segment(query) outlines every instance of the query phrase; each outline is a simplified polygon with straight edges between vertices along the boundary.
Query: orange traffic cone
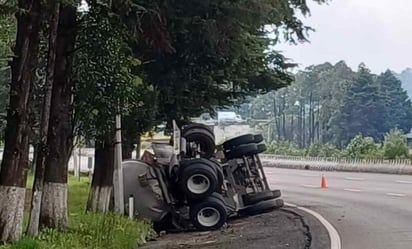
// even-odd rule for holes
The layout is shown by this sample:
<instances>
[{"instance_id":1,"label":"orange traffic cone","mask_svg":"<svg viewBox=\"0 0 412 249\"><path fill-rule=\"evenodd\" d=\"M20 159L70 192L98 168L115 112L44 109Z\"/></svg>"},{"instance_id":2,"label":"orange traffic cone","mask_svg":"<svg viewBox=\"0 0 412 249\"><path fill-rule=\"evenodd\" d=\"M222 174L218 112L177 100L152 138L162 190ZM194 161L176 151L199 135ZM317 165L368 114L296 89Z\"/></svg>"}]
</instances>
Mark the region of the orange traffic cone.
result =
<instances>
[{"instance_id":1,"label":"orange traffic cone","mask_svg":"<svg viewBox=\"0 0 412 249\"><path fill-rule=\"evenodd\" d=\"M321 184L321 188L327 188L326 179L324 175L322 173Z\"/></svg>"}]
</instances>

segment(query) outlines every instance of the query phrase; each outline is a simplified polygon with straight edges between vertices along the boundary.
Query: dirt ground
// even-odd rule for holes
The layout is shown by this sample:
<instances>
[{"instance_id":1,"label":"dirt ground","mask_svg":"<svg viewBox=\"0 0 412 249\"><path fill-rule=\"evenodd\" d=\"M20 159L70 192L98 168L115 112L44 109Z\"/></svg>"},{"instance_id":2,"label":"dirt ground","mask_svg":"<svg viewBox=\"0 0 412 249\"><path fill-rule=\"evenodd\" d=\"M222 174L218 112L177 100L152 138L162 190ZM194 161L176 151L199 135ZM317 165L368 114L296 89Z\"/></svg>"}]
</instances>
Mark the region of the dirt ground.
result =
<instances>
[{"instance_id":1,"label":"dirt ground","mask_svg":"<svg viewBox=\"0 0 412 249\"><path fill-rule=\"evenodd\" d=\"M279 249L300 249L313 248L311 245L312 238L309 227L306 223L304 218L290 209L283 209L256 216L233 220L229 222L227 227L218 231L169 234L161 236L155 241L148 242L145 246L139 248L143 249L187 249L191 248L202 249Z\"/></svg>"}]
</instances>

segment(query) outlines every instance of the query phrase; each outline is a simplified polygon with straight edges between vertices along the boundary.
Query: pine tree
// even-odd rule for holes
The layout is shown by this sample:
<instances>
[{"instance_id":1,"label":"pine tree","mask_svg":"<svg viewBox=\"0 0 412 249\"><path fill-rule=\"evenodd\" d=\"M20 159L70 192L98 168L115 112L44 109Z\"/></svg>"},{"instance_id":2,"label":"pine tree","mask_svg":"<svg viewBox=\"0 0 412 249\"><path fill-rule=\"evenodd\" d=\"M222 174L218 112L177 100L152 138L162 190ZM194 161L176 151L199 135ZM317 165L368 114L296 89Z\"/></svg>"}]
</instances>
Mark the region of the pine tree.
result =
<instances>
[{"instance_id":1,"label":"pine tree","mask_svg":"<svg viewBox=\"0 0 412 249\"><path fill-rule=\"evenodd\" d=\"M406 91L402 87L402 82L393 75L391 71L387 70L386 72L381 74L377 79L381 95L384 100L384 131L386 132L393 128L398 128L402 130L406 133L410 130L412 123L412 106L411 101L408 96Z\"/></svg>"},{"instance_id":2,"label":"pine tree","mask_svg":"<svg viewBox=\"0 0 412 249\"><path fill-rule=\"evenodd\" d=\"M384 115L383 117L384 104L383 99L380 94L378 85L373 76L363 63L361 64L354 80L350 85L343 100L340 111L341 115L339 123L343 131L341 139L341 145L345 144L348 142L359 133L363 135L372 137L377 141L382 140L384 127Z\"/></svg>"}]
</instances>

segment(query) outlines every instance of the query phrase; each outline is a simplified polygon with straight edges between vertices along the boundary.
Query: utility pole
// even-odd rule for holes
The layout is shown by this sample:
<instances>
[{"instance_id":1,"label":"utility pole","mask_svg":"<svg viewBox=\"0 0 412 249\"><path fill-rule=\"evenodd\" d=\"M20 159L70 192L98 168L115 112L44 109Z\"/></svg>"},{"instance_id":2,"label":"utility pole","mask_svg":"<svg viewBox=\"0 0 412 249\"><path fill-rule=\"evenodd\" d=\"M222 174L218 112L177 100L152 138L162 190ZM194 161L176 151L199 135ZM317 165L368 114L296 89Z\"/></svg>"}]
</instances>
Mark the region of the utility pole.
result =
<instances>
[{"instance_id":1,"label":"utility pole","mask_svg":"<svg viewBox=\"0 0 412 249\"><path fill-rule=\"evenodd\" d=\"M123 182L122 159L121 133L121 117L119 113L117 116L116 114L116 123L115 128L116 126L115 143L115 154L114 161L115 159L114 166L113 180L114 190L114 198L115 206L114 204L115 212L116 212L120 214L124 214L124 199Z\"/></svg>"}]
</instances>

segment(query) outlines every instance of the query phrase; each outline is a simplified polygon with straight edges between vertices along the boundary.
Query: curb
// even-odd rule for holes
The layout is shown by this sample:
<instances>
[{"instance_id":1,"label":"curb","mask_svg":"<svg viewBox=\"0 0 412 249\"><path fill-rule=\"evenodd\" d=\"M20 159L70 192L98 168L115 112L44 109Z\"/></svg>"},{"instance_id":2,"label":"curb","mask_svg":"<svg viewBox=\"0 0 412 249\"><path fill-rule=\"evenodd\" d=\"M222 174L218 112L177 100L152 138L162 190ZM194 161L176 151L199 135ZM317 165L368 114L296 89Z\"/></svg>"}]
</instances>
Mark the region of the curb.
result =
<instances>
[{"instance_id":1,"label":"curb","mask_svg":"<svg viewBox=\"0 0 412 249\"><path fill-rule=\"evenodd\" d=\"M331 171L354 172L372 173L393 174L412 175L412 165L401 165L379 164L372 165L358 164L344 164L324 162L301 161L285 160L280 160L263 158L261 159L263 167L271 167L291 169L311 170L322 171Z\"/></svg>"},{"instance_id":2,"label":"curb","mask_svg":"<svg viewBox=\"0 0 412 249\"><path fill-rule=\"evenodd\" d=\"M341 249L341 240L339 234L333 225L321 215L318 213L310 209L298 206L294 204L289 203L285 203L287 207L288 206L293 208L297 208L297 209L309 214L316 218L325 228L327 231L329 235L330 241L330 248L333 249Z\"/></svg>"}]
</instances>

